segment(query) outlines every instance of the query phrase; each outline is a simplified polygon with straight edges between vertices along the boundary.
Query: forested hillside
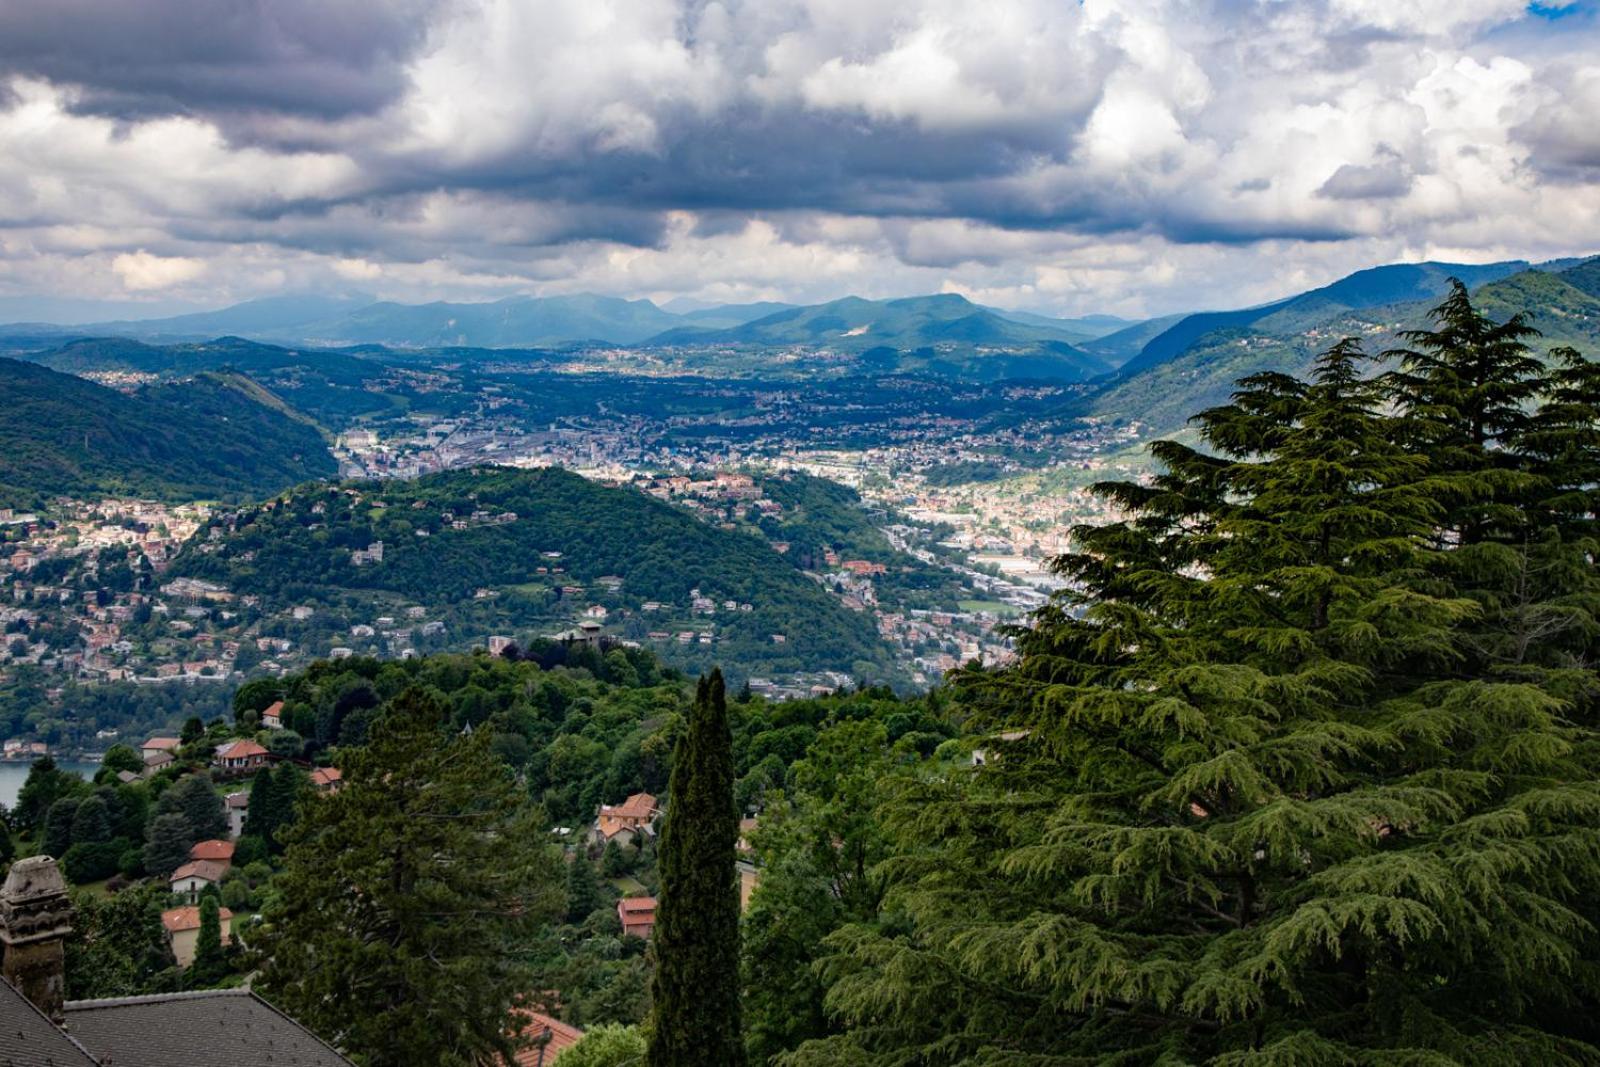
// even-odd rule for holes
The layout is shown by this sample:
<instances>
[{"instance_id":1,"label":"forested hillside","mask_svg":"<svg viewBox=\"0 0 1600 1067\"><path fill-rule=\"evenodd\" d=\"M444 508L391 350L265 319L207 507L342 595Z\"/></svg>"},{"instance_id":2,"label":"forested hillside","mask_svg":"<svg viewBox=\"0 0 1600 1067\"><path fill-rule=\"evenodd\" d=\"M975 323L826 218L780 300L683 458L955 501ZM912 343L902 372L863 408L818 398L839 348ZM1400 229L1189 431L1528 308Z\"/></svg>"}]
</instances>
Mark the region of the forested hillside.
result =
<instances>
[{"instance_id":1,"label":"forested hillside","mask_svg":"<svg viewBox=\"0 0 1600 1067\"><path fill-rule=\"evenodd\" d=\"M336 472L335 464L319 431L251 381L228 375L211 375L125 394L79 378L11 359L0 360L0 500L0 504L19 504L55 495L125 494L172 500L255 498Z\"/></svg>"},{"instance_id":2,"label":"forested hillside","mask_svg":"<svg viewBox=\"0 0 1600 1067\"><path fill-rule=\"evenodd\" d=\"M1140 420L1153 436L1178 431L1193 413L1226 401L1238 378L1265 372L1304 374L1331 339L1347 335L1362 336L1374 354L1401 346L1400 331L1425 325L1433 301L1412 301L1349 310L1314 301L1292 307L1275 306L1271 313L1207 319L1208 327L1185 337L1183 346L1146 365L1129 364L1120 376L1089 402L1093 411L1108 418ZM1595 281L1600 260L1590 260L1560 272L1529 270L1498 278L1474 289L1474 298L1485 310L1501 318L1523 312L1540 334L1533 345L1540 354L1560 345L1595 346L1600 340L1600 284Z\"/></svg>"},{"instance_id":3,"label":"forested hillside","mask_svg":"<svg viewBox=\"0 0 1600 1067\"><path fill-rule=\"evenodd\" d=\"M638 616L645 603L660 604L659 620L685 619L699 631L714 623L715 644L692 643L680 652L687 667L716 656L749 673L831 669L869 678L893 676L890 660L869 616L846 609L756 536L718 529L634 490L607 488L561 469L520 470L479 468L402 481L309 488L242 511L215 517L179 556L171 573L221 581L236 593L259 596L271 607L304 602L331 603L353 594L445 609L481 605L498 613L488 625L515 633L562 628L593 602ZM718 608L714 620L692 621L691 592L695 591ZM352 557L381 540L382 560L364 561Z\"/></svg>"}]
</instances>

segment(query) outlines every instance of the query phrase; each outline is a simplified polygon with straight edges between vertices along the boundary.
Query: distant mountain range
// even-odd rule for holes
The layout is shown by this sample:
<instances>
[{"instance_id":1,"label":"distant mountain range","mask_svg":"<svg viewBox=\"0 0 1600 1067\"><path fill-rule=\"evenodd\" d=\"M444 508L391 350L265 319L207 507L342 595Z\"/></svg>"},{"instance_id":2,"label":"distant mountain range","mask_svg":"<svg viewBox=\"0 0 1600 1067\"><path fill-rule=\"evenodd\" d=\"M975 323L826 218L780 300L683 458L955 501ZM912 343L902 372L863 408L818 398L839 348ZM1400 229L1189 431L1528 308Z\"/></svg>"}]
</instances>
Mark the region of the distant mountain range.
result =
<instances>
[{"instance_id":1,"label":"distant mountain range","mask_svg":"<svg viewBox=\"0 0 1600 1067\"><path fill-rule=\"evenodd\" d=\"M408 305L354 296L285 296L252 301L215 311L158 319L65 327L34 323L0 327L0 352L23 354L66 371L124 369L172 375L217 367L215 346L250 341L308 350L250 353L254 359L285 359L333 372L377 347L425 359L434 351L481 362L478 350L570 351L611 347L661 353L678 367L712 374L749 372L909 374L977 381L1029 378L1102 383L1109 390L1230 336L1288 337L1351 314L1436 300L1452 276L1477 289L1536 270L1548 276L1583 268L1576 259L1532 267L1521 260L1482 265L1444 263L1394 264L1359 271L1328 285L1254 307L1167 316L1136 323L1105 315L1066 319L986 307L953 293L875 301L853 296L806 307L763 301L670 311L649 301L592 295L513 297L493 302ZM307 359L316 350L330 350L325 359Z\"/></svg>"},{"instance_id":2,"label":"distant mountain range","mask_svg":"<svg viewBox=\"0 0 1600 1067\"><path fill-rule=\"evenodd\" d=\"M1133 357L1122 363L1118 371L1125 377L1176 357L1205 335L1223 329L1247 327L1261 322L1265 327L1291 328L1296 324L1329 318L1341 311L1436 298L1445 292L1451 276L1472 288L1530 268L1525 260L1483 265L1430 263L1390 265L1359 271L1328 285L1273 303L1245 309L1186 315L1150 339Z\"/></svg>"},{"instance_id":3,"label":"distant mountain range","mask_svg":"<svg viewBox=\"0 0 1600 1067\"><path fill-rule=\"evenodd\" d=\"M337 467L320 432L254 381L239 374L203 374L185 381L153 386L128 394L30 363L0 357L0 461L0 506L31 506L34 501L54 495L128 494L169 499L254 499L302 482L335 475Z\"/></svg>"},{"instance_id":4,"label":"distant mountain range","mask_svg":"<svg viewBox=\"0 0 1600 1067\"><path fill-rule=\"evenodd\" d=\"M1569 345L1600 359L1600 257L1579 261L1561 261L1536 268L1513 262L1472 269L1457 265L1430 264L1365 271L1327 287L1261 308L1232 313L1208 313L1187 317L1154 338L1091 397L1088 412L1108 418L1138 420L1149 437L1179 431L1194 413L1224 401L1240 377L1267 371L1305 373L1318 353L1343 336L1359 336L1373 356L1402 345L1399 331L1425 326L1451 275L1464 277L1477 307L1498 321L1525 312L1542 335L1532 343L1541 352L1556 345Z\"/></svg>"},{"instance_id":5,"label":"distant mountain range","mask_svg":"<svg viewBox=\"0 0 1600 1067\"><path fill-rule=\"evenodd\" d=\"M64 338L117 336L159 343L199 342L227 335L285 344L341 347L374 344L395 348L547 348L602 345L643 346L800 343L837 346L854 352L885 345L904 352L924 347L1032 349L1042 344L1076 345L1128 325L1112 315L1065 320L1030 313L981 307L953 294L880 301L852 297L809 308L775 302L718 305L674 314L647 301L592 295L508 298L492 302L409 305L357 297L288 296L260 299L209 312L146 320L122 320L75 326L20 322L1 328L14 349L60 344ZM1108 368L1102 359L1083 359L1082 372L1097 373Z\"/></svg>"}]
</instances>

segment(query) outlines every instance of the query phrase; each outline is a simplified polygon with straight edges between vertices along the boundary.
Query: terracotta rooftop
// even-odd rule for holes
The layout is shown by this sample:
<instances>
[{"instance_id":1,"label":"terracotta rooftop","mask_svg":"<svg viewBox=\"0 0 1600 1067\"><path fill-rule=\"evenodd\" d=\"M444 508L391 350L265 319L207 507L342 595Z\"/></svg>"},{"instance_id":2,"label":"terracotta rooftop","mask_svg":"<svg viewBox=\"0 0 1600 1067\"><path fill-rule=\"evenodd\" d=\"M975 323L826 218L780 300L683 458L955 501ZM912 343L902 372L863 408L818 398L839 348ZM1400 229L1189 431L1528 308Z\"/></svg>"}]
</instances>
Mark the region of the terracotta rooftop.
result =
<instances>
[{"instance_id":1,"label":"terracotta rooftop","mask_svg":"<svg viewBox=\"0 0 1600 1067\"><path fill-rule=\"evenodd\" d=\"M613 806L602 804L601 815L608 815L623 819L648 820L657 813L657 798L647 793L638 793L630 796L621 804Z\"/></svg>"},{"instance_id":2,"label":"terracotta rooftop","mask_svg":"<svg viewBox=\"0 0 1600 1067\"><path fill-rule=\"evenodd\" d=\"M231 862L235 851L235 844L231 841L219 839L211 839L197 842L191 847L189 855L192 860L208 860L226 862Z\"/></svg>"},{"instance_id":3,"label":"terracotta rooftop","mask_svg":"<svg viewBox=\"0 0 1600 1067\"><path fill-rule=\"evenodd\" d=\"M583 1031L542 1013L526 1011L519 1014L529 1022L523 1036L533 1043L517 1053L516 1060L518 1067L548 1067L585 1035Z\"/></svg>"},{"instance_id":4,"label":"terracotta rooftop","mask_svg":"<svg viewBox=\"0 0 1600 1067\"><path fill-rule=\"evenodd\" d=\"M218 883L227 872L230 864L214 860L202 859L191 861L180 866L170 875L169 882L174 882L190 877L197 877L209 882Z\"/></svg>"},{"instance_id":5,"label":"terracotta rooftop","mask_svg":"<svg viewBox=\"0 0 1600 1067\"><path fill-rule=\"evenodd\" d=\"M200 908L196 906L183 906L162 912L163 925L169 933L177 933L189 930L197 930L200 926ZM225 927L233 917L231 911L225 907L219 909L219 917Z\"/></svg>"},{"instance_id":6,"label":"terracotta rooftop","mask_svg":"<svg viewBox=\"0 0 1600 1067\"><path fill-rule=\"evenodd\" d=\"M253 740L245 739L232 742L218 749L215 756L220 759L234 759L269 755L268 750Z\"/></svg>"}]
</instances>

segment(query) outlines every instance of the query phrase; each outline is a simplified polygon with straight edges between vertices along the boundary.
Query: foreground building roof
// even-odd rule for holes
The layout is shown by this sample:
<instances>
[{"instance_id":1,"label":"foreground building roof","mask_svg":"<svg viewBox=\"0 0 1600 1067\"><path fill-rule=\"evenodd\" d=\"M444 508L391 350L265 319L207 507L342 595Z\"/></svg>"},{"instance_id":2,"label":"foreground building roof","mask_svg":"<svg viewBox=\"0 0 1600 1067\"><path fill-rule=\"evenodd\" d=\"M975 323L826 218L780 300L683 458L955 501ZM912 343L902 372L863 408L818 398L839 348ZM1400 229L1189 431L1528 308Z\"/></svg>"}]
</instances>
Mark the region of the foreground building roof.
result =
<instances>
[{"instance_id":1,"label":"foreground building roof","mask_svg":"<svg viewBox=\"0 0 1600 1067\"><path fill-rule=\"evenodd\" d=\"M57 1027L25 997L6 981L0 978L0 1067L95 1067L97 1062L80 1044Z\"/></svg>"},{"instance_id":2,"label":"foreground building roof","mask_svg":"<svg viewBox=\"0 0 1600 1067\"><path fill-rule=\"evenodd\" d=\"M174 1067L215 1064L230 1067L351 1067L350 1062L320 1039L247 989L229 989L66 1003L66 1024L80 1045L116 1067Z\"/></svg>"}]
</instances>

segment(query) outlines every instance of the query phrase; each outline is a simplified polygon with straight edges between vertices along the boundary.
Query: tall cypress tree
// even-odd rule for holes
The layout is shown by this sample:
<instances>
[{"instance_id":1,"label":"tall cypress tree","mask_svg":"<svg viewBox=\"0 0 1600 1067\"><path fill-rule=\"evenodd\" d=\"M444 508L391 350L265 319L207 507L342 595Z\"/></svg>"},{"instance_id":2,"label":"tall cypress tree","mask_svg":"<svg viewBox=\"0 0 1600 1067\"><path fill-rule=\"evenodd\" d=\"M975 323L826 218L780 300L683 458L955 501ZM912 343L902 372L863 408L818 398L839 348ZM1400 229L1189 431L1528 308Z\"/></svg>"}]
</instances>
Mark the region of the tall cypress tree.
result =
<instances>
[{"instance_id":1,"label":"tall cypress tree","mask_svg":"<svg viewBox=\"0 0 1600 1067\"><path fill-rule=\"evenodd\" d=\"M653 978L654 1023L647 1055L648 1067L741 1067L745 1063L739 997L739 898L734 863L739 824L733 796L734 770L723 678L718 670L700 680L688 727L675 749L667 809L658 853L661 891L654 932L655 971Z\"/></svg>"},{"instance_id":2,"label":"tall cypress tree","mask_svg":"<svg viewBox=\"0 0 1600 1067\"><path fill-rule=\"evenodd\" d=\"M200 925L197 937L195 954L187 977L189 986L196 988L203 987L217 981L227 973L227 964L222 945L219 901L213 892L203 893L200 900Z\"/></svg>"}]
</instances>

